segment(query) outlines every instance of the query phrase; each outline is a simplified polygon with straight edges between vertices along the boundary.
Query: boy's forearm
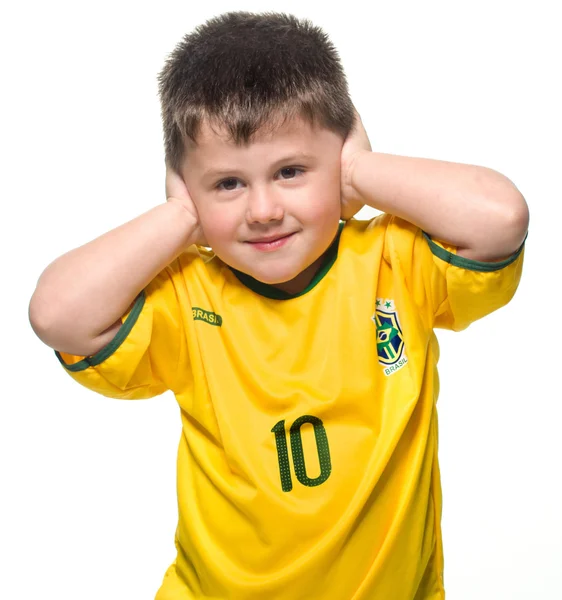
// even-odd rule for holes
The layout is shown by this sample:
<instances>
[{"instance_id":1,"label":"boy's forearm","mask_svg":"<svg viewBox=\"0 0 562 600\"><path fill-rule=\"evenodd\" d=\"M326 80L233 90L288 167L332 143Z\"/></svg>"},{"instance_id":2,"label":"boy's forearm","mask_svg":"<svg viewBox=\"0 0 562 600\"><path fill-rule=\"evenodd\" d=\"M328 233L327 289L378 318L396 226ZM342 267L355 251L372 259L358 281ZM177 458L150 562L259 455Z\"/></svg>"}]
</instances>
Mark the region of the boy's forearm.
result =
<instances>
[{"instance_id":1,"label":"boy's forearm","mask_svg":"<svg viewBox=\"0 0 562 600\"><path fill-rule=\"evenodd\" d=\"M41 275L29 305L29 318L34 330L44 342L55 349L87 356L87 351L79 352L72 351L78 349L87 350L90 343L114 324L127 310L141 290L163 269L191 244L196 223L194 218L177 203L169 202L157 206L132 220L61 256L48 265Z\"/></svg>"},{"instance_id":2,"label":"boy's forearm","mask_svg":"<svg viewBox=\"0 0 562 600\"><path fill-rule=\"evenodd\" d=\"M528 207L523 197L511 181L496 171L479 166L365 151L356 156L351 173L351 185L364 203L384 212L396 215L409 221L439 240L448 242L465 251L463 255L479 260L494 260L507 257L521 245L528 227Z\"/></svg>"}]
</instances>

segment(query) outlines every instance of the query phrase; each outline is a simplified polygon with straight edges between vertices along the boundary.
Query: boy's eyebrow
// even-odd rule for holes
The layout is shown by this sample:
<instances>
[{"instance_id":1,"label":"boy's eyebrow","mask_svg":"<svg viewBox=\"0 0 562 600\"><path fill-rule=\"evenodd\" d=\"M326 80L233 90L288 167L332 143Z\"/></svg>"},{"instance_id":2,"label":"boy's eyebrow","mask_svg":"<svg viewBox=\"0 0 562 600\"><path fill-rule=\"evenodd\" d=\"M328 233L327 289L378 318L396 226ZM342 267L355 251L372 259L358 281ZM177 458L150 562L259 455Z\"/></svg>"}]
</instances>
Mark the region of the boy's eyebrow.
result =
<instances>
[{"instance_id":1,"label":"boy's eyebrow","mask_svg":"<svg viewBox=\"0 0 562 600\"><path fill-rule=\"evenodd\" d=\"M272 166L276 167L281 164L286 163L292 163L302 161L314 161L316 157L305 153L298 153L286 156L275 161ZM230 169L221 167L214 167L204 171L202 178L204 179L226 175L230 175L239 172L239 170L234 168Z\"/></svg>"}]
</instances>

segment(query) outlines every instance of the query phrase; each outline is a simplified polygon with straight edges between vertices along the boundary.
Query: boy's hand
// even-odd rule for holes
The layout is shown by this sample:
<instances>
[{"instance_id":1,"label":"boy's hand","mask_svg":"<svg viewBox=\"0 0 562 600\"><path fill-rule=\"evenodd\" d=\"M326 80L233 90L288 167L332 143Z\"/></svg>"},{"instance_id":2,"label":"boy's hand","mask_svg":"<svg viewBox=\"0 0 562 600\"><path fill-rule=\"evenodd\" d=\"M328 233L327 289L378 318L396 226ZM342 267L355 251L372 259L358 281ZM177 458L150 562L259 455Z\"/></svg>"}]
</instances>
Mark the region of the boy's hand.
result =
<instances>
[{"instance_id":1,"label":"boy's hand","mask_svg":"<svg viewBox=\"0 0 562 600\"><path fill-rule=\"evenodd\" d=\"M354 216L364 205L363 201L356 193L351 184L351 173L354 160L358 154L366 151L371 152L372 150L369 139L359 114L355 109L355 117L354 128L350 132L343 145L341 155L341 219L347 220Z\"/></svg>"},{"instance_id":2,"label":"boy's hand","mask_svg":"<svg viewBox=\"0 0 562 600\"><path fill-rule=\"evenodd\" d=\"M197 224L192 243L199 245L208 247L208 245L201 227L198 214L194 203L188 191L182 176L170 167L166 166L166 177L165 181L166 197L168 202L175 202L181 205L194 219Z\"/></svg>"}]
</instances>

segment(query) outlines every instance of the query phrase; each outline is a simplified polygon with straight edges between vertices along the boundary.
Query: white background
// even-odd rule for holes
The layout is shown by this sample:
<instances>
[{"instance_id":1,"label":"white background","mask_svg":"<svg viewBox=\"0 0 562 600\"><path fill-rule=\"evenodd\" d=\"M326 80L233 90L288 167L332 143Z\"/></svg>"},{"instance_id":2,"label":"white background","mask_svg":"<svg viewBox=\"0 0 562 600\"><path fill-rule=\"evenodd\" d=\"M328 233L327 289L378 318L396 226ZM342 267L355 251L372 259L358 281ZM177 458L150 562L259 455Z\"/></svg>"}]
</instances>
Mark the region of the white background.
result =
<instances>
[{"instance_id":1,"label":"white background","mask_svg":"<svg viewBox=\"0 0 562 600\"><path fill-rule=\"evenodd\" d=\"M460 1L316 3L304 0L278 2L100 1L94 2L12 2L1 14L1 230L2 376L0 430L0 597L12 600L55 598L59 600L151 600L175 554L173 539L176 523L175 466L180 430L179 410L171 392L147 401L129 402L100 397L75 383L64 371L52 351L35 336L27 320L28 303L42 270L55 258L165 201L163 155L156 75L179 38L210 17L229 10L280 10L309 18L327 32L340 52L352 95L376 151L488 166L508 176L525 196L532 214L522 282L509 305L458 333L437 331L441 346L440 453L444 499L445 582L449 600L562 600L562 394L556 382L560 368L560 293L559 224L561 216L561 37L555 2ZM377 214L368 208L359 218Z\"/></svg>"}]
</instances>

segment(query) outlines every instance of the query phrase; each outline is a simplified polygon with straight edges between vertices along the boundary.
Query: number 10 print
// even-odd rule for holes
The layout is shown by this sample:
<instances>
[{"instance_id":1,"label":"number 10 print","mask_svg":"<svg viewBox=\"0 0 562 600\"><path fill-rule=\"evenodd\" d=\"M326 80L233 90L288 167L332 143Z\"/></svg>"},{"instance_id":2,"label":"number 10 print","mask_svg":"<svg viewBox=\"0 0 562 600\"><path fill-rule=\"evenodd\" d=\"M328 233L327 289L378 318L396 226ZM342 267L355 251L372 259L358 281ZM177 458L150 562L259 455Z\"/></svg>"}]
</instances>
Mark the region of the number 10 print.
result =
<instances>
[{"instance_id":1,"label":"number 10 print","mask_svg":"<svg viewBox=\"0 0 562 600\"><path fill-rule=\"evenodd\" d=\"M295 474L301 484L311 487L320 485L327 480L331 472L331 464L329 447L327 435L323 423L319 418L309 415L304 415L295 420L290 429L290 438ZM287 492L292 490L292 481L284 420L277 423L271 430L275 435L278 457L282 491ZM307 476L302 442L301 427L305 422L313 425L320 467L320 473L318 477L312 479Z\"/></svg>"}]
</instances>

